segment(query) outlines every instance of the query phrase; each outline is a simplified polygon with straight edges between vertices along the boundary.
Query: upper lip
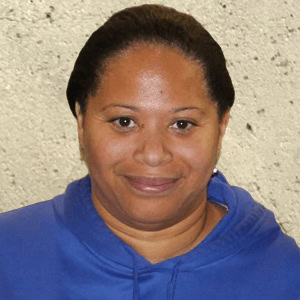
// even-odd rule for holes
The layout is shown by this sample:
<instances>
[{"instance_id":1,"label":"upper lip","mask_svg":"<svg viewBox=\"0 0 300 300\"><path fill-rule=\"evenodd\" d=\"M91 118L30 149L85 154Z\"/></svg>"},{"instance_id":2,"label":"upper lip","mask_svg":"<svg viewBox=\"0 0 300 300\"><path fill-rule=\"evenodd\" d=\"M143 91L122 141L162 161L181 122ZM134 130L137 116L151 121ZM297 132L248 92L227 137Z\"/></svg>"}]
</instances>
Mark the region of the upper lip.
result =
<instances>
[{"instance_id":1,"label":"upper lip","mask_svg":"<svg viewBox=\"0 0 300 300\"><path fill-rule=\"evenodd\" d=\"M125 176L128 180L133 181L140 184L150 186L158 186L166 184L172 183L178 180L180 178L174 177L154 177L136 176Z\"/></svg>"}]
</instances>

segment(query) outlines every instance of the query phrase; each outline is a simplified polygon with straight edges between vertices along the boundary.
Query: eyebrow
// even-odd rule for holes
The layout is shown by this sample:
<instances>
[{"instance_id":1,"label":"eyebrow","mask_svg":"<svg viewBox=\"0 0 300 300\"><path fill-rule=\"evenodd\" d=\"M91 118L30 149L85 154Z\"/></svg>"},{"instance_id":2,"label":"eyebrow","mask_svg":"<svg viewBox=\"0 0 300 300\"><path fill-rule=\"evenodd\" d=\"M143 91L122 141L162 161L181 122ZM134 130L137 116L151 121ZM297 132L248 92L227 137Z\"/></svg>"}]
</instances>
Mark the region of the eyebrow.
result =
<instances>
[{"instance_id":1,"label":"eyebrow","mask_svg":"<svg viewBox=\"0 0 300 300\"><path fill-rule=\"evenodd\" d=\"M110 104L106 106L101 110L104 111L111 108L118 107L129 109L134 111L138 111L139 109L137 107L129 105L121 104Z\"/></svg>"},{"instance_id":2,"label":"eyebrow","mask_svg":"<svg viewBox=\"0 0 300 300\"><path fill-rule=\"evenodd\" d=\"M118 107L128 109L134 111L139 111L140 109L138 107L124 104L110 104L106 106L101 110L104 111L108 109ZM181 107L175 108L169 111L173 112L171 113L176 113L187 110L197 110L202 112L202 111L199 107L195 106L185 106Z\"/></svg>"},{"instance_id":3,"label":"eyebrow","mask_svg":"<svg viewBox=\"0 0 300 300\"><path fill-rule=\"evenodd\" d=\"M186 107L181 107L173 109L172 108L172 112L176 113L179 112L187 110L200 110L198 111L202 110L198 107L194 106L184 106Z\"/></svg>"}]
</instances>

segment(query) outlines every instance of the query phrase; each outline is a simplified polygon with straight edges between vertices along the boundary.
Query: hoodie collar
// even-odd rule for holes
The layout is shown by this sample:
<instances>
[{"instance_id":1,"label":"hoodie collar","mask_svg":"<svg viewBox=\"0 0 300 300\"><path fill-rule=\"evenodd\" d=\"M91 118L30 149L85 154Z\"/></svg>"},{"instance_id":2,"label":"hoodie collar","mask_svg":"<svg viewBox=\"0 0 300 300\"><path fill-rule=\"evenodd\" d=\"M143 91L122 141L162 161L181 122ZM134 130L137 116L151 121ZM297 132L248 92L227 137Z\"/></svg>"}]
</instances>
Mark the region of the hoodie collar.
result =
<instances>
[{"instance_id":1,"label":"hoodie collar","mask_svg":"<svg viewBox=\"0 0 300 300\"><path fill-rule=\"evenodd\" d=\"M95 255L104 256L108 259L124 266L130 267L132 268L134 264L145 266L152 265L146 259L136 253L130 246L126 244L109 229L97 212L93 204L91 197L91 186L90 177L87 176L70 184L67 189L65 195L65 199L64 220L71 231L85 244L86 244ZM133 261L132 257L133 253L135 257L135 261Z\"/></svg>"},{"instance_id":2,"label":"hoodie collar","mask_svg":"<svg viewBox=\"0 0 300 300\"><path fill-rule=\"evenodd\" d=\"M273 214L259 204L255 202L247 192L239 188L230 186L222 174L219 171L218 174L211 179L208 186L208 200L228 207L228 212L212 231L199 245L189 252L185 254L163 262L153 265L143 257L137 253L114 234L106 225L95 209L91 197L91 186L89 176L70 184L67 189L65 195L65 206L63 218L71 231L97 255L104 256L108 259L127 267L141 269L145 268L160 267L175 269L180 263L180 269L192 269L212 262L233 254L239 251L253 241L263 237L270 231L279 230L279 226L276 223ZM258 230L264 225L264 230Z\"/></svg>"}]
</instances>

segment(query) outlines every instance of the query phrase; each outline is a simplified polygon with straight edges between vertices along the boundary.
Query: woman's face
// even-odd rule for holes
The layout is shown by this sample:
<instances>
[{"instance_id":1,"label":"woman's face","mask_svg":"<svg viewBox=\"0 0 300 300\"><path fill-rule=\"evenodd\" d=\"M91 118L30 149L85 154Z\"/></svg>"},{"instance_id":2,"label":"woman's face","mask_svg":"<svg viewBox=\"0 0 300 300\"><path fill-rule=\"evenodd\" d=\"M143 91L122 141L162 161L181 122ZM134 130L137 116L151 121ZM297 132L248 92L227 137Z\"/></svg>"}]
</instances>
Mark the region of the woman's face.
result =
<instances>
[{"instance_id":1,"label":"woman's face","mask_svg":"<svg viewBox=\"0 0 300 300\"><path fill-rule=\"evenodd\" d=\"M96 207L104 209L120 222L135 228L146 230L156 230L168 227L186 218L206 199L206 189L216 162L228 119L228 112L222 121L218 121L217 106L209 97L202 71L198 64L187 58L177 50L163 46L137 45L109 61L100 86L96 95L89 98L86 112L83 117L77 105L79 140L91 179L93 201Z\"/></svg>"}]
</instances>

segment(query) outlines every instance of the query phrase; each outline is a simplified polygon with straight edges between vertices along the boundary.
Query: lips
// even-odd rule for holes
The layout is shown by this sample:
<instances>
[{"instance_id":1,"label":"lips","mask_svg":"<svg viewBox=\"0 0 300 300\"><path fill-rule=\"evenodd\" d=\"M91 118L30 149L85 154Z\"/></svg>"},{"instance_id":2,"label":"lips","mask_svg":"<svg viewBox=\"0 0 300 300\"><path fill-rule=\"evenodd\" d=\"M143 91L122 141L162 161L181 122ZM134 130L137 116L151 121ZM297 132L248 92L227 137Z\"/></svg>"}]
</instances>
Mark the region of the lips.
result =
<instances>
[{"instance_id":1,"label":"lips","mask_svg":"<svg viewBox=\"0 0 300 300\"><path fill-rule=\"evenodd\" d=\"M178 178L153 177L143 177L129 176L125 176L125 177L129 183L134 189L147 194L157 194L165 192L171 189L177 184Z\"/></svg>"}]
</instances>

